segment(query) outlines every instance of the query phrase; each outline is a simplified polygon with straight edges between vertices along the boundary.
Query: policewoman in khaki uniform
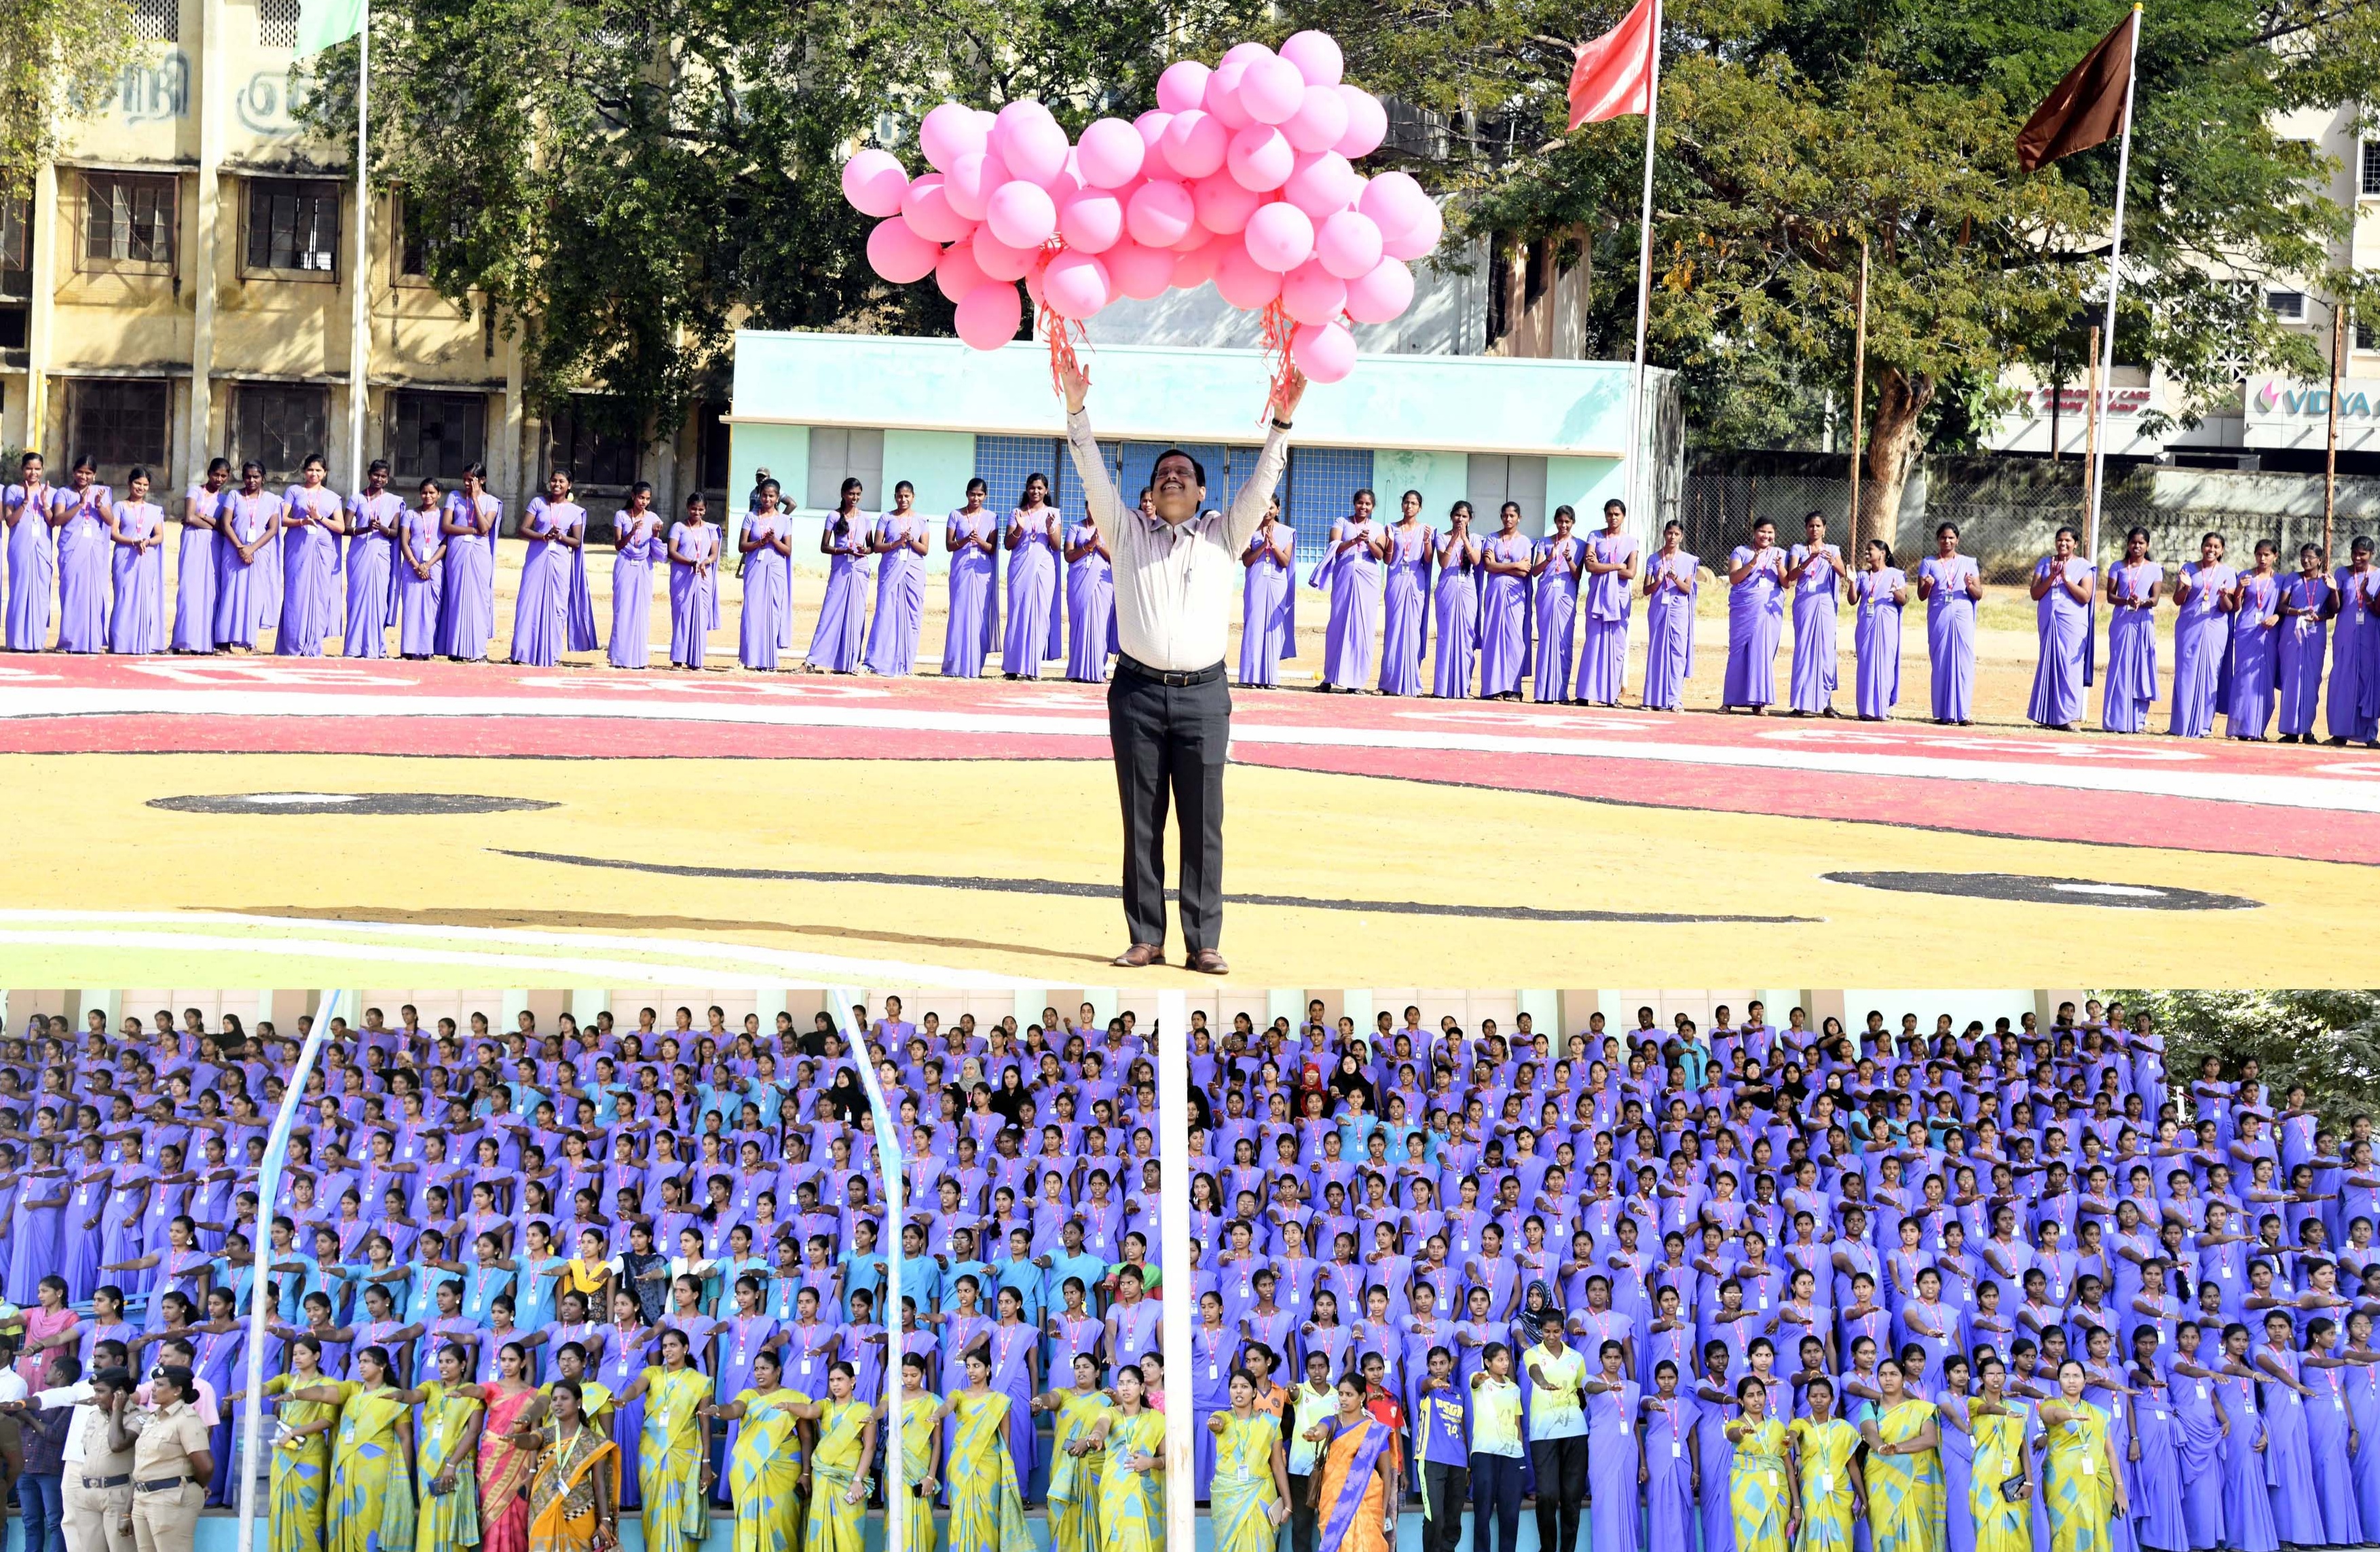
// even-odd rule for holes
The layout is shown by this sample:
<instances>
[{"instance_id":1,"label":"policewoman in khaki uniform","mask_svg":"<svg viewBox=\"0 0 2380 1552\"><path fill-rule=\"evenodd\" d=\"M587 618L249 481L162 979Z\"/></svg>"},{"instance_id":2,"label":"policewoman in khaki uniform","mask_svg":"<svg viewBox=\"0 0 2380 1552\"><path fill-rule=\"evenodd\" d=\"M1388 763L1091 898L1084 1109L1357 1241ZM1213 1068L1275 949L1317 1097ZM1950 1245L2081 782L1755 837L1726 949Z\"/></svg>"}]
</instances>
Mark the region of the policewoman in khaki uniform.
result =
<instances>
[{"instance_id":1,"label":"policewoman in khaki uniform","mask_svg":"<svg viewBox=\"0 0 2380 1552\"><path fill-rule=\"evenodd\" d=\"M121 1393L111 1400L110 1430L112 1446L132 1450L132 1513L134 1538L139 1552L191 1552L196 1522L204 1500L204 1485L212 1473L209 1431L191 1404L198 1393L190 1369L169 1364L155 1371L152 1385L152 1408L139 1418L128 1418Z\"/></svg>"}]
</instances>

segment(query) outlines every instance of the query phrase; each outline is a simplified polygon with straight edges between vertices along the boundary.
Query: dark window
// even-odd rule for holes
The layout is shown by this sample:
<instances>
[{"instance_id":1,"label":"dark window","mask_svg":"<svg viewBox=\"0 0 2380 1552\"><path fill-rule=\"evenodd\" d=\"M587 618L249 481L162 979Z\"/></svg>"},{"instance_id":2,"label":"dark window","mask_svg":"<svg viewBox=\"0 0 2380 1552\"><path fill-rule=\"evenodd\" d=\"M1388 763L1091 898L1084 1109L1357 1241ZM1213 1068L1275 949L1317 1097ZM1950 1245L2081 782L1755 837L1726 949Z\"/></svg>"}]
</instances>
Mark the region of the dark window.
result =
<instances>
[{"instance_id":1,"label":"dark window","mask_svg":"<svg viewBox=\"0 0 2380 1552\"><path fill-rule=\"evenodd\" d=\"M84 177L86 236L83 253L87 271L168 272L172 268L179 182L176 177L93 173Z\"/></svg>"},{"instance_id":2,"label":"dark window","mask_svg":"<svg viewBox=\"0 0 2380 1552\"><path fill-rule=\"evenodd\" d=\"M338 249L342 190L337 184L263 179L251 182L249 212L248 269L331 273L335 270Z\"/></svg>"},{"instance_id":3,"label":"dark window","mask_svg":"<svg viewBox=\"0 0 2380 1552\"><path fill-rule=\"evenodd\" d=\"M172 42L178 40L178 0L133 0L131 10L135 36L141 41Z\"/></svg>"},{"instance_id":4,"label":"dark window","mask_svg":"<svg viewBox=\"0 0 2380 1552\"><path fill-rule=\"evenodd\" d=\"M299 0L258 0L258 43L261 47L277 49L293 49L297 46L301 7Z\"/></svg>"},{"instance_id":5,"label":"dark window","mask_svg":"<svg viewBox=\"0 0 2380 1552\"><path fill-rule=\"evenodd\" d=\"M625 487L637 479L638 444L635 437L621 435L607 421L601 401L585 397L574 400L569 407L556 411L548 421L547 450L548 466L568 471L575 484L581 487Z\"/></svg>"},{"instance_id":6,"label":"dark window","mask_svg":"<svg viewBox=\"0 0 2380 1552\"><path fill-rule=\"evenodd\" d=\"M468 466L482 461L488 406L483 394L401 391L389 394L388 455L397 480L409 482L428 476L450 482L458 480Z\"/></svg>"},{"instance_id":7,"label":"dark window","mask_svg":"<svg viewBox=\"0 0 2380 1552\"><path fill-rule=\"evenodd\" d=\"M2380 196L2380 139L2371 139L2362 143L2360 190L2364 195Z\"/></svg>"},{"instance_id":8,"label":"dark window","mask_svg":"<svg viewBox=\"0 0 2380 1552\"><path fill-rule=\"evenodd\" d=\"M399 198L398 273L409 277L421 277L430 274L429 262L432 248L460 241L464 234L461 220L457 219L442 234L431 232L425 217L413 200Z\"/></svg>"},{"instance_id":9,"label":"dark window","mask_svg":"<svg viewBox=\"0 0 2380 1552\"><path fill-rule=\"evenodd\" d=\"M30 293L30 267L31 215L30 200L18 199L0 200L0 299L29 301Z\"/></svg>"},{"instance_id":10,"label":"dark window","mask_svg":"<svg viewBox=\"0 0 2380 1552\"><path fill-rule=\"evenodd\" d=\"M1487 282L1487 338L1490 345L1501 339L1516 321L1509 317L1511 269L1513 245L1500 235L1490 236Z\"/></svg>"},{"instance_id":11,"label":"dark window","mask_svg":"<svg viewBox=\"0 0 2380 1552\"><path fill-rule=\"evenodd\" d=\"M98 466L102 480L120 485L131 465L147 465L155 481L162 485L167 454L171 395L170 385L163 381L77 381L69 384L68 406L70 431L67 441L73 456L90 455Z\"/></svg>"},{"instance_id":12,"label":"dark window","mask_svg":"<svg viewBox=\"0 0 2380 1552\"><path fill-rule=\"evenodd\" d=\"M716 401L706 401L699 406L698 411L698 485L706 491L725 491L731 475L731 428L724 418L730 406Z\"/></svg>"},{"instance_id":13,"label":"dark window","mask_svg":"<svg viewBox=\"0 0 2380 1552\"><path fill-rule=\"evenodd\" d=\"M2265 297L2267 309L2277 318L2290 321L2301 321L2304 316L2305 294L2293 290L2272 289L2267 291Z\"/></svg>"},{"instance_id":14,"label":"dark window","mask_svg":"<svg viewBox=\"0 0 2380 1552\"><path fill-rule=\"evenodd\" d=\"M234 463L259 462L270 482L295 479L305 457L325 450L329 392L322 386L260 384L238 387L234 399Z\"/></svg>"},{"instance_id":15,"label":"dark window","mask_svg":"<svg viewBox=\"0 0 2380 1552\"><path fill-rule=\"evenodd\" d=\"M2353 325L2353 348L2360 351L2370 351L2380 350L2380 325L2359 321Z\"/></svg>"}]
</instances>

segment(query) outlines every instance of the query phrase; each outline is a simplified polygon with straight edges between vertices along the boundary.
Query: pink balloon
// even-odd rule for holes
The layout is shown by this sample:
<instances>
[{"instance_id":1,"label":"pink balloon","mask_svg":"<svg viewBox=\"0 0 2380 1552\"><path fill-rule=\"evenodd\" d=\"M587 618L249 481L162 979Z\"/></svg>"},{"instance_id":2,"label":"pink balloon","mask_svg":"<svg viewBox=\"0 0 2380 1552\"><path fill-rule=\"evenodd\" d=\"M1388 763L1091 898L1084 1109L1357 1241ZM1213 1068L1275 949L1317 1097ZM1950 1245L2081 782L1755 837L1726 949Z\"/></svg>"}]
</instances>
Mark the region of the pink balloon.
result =
<instances>
[{"instance_id":1,"label":"pink balloon","mask_svg":"<svg viewBox=\"0 0 2380 1552\"><path fill-rule=\"evenodd\" d=\"M1343 325L1332 322L1319 325L1303 323L1293 332L1291 343L1291 359L1310 381L1327 384L1342 381L1352 371L1356 360L1356 347L1352 335Z\"/></svg>"},{"instance_id":2,"label":"pink balloon","mask_svg":"<svg viewBox=\"0 0 2380 1552\"><path fill-rule=\"evenodd\" d=\"M1250 216L1265 202L1263 196L1225 175L1216 175L1194 183L1192 189L1198 224L1208 232L1219 235L1236 234L1245 228Z\"/></svg>"},{"instance_id":3,"label":"pink balloon","mask_svg":"<svg viewBox=\"0 0 2380 1552\"><path fill-rule=\"evenodd\" d=\"M1134 192L1126 208L1126 227L1135 240L1151 248L1171 248L1193 229L1196 220L1195 204L1190 191L1179 183L1151 182Z\"/></svg>"},{"instance_id":4,"label":"pink balloon","mask_svg":"<svg viewBox=\"0 0 2380 1552\"><path fill-rule=\"evenodd\" d=\"M937 263L934 273L936 284L945 297L954 303L964 300L968 294L990 279L977 261L970 244L957 243L944 250Z\"/></svg>"},{"instance_id":5,"label":"pink balloon","mask_svg":"<svg viewBox=\"0 0 2380 1552\"><path fill-rule=\"evenodd\" d=\"M1425 257L1435 250L1443 234L1443 219L1437 207L1433 204L1426 207L1421 219L1402 232L1384 235L1383 252L1394 259L1414 260Z\"/></svg>"},{"instance_id":6,"label":"pink balloon","mask_svg":"<svg viewBox=\"0 0 2380 1552\"><path fill-rule=\"evenodd\" d=\"M1204 177L1223 167L1230 145L1230 129L1211 114L1194 109L1175 115L1164 129L1159 147L1162 159L1179 177L1189 179Z\"/></svg>"},{"instance_id":7,"label":"pink balloon","mask_svg":"<svg viewBox=\"0 0 2380 1552\"><path fill-rule=\"evenodd\" d=\"M1112 288L1119 296L1142 300L1154 298L1165 291L1177 272L1178 261L1168 249L1148 248L1125 236L1099 257L1106 265Z\"/></svg>"},{"instance_id":8,"label":"pink balloon","mask_svg":"<svg viewBox=\"0 0 2380 1552\"><path fill-rule=\"evenodd\" d=\"M1206 112L1220 120L1229 130L1245 128L1252 121L1239 99L1239 90L1245 74L1246 61L1232 59L1227 55L1224 62L1209 76L1202 98L1202 106Z\"/></svg>"},{"instance_id":9,"label":"pink balloon","mask_svg":"<svg viewBox=\"0 0 2380 1552\"><path fill-rule=\"evenodd\" d=\"M1066 136L1043 103L1028 99L1009 103L999 112L991 136L991 148L1015 176L1046 186L1062 169L1069 147Z\"/></svg>"},{"instance_id":10,"label":"pink balloon","mask_svg":"<svg viewBox=\"0 0 2380 1552\"><path fill-rule=\"evenodd\" d=\"M1299 164L1282 188L1283 197L1318 222L1354 203L1366 186L1343 157L1333 151L1298 158Z\"/></svg>"},{"instance_id":11,"label":"pink balloon","mask_svg":"<svg viewBox=\"0 0 2380 1552\"><path fill-rule=\"evenodd\" d=\"M1328 217L1316 231L1316 259L1327 272L1345 282L1370 273L1378 263L1382 254L1381 234L1375 222L1356 211L1343 210Z\"/></svg>"},{"instance_id":12,"label":"pink balloon","mask_svg":"<svg viewBox=\"0 0 2380 1552\"><path fill-rule=\"evenodd\" d=\"M1401 231L1422 219L1432 203L1427 194L1411 176L1398 170L1381 173L1366 182L1356 206L1362 213L1373 220L1384 234Z\"/></svg>"},{"instance_id":13,"label":"pink balloon","mask_svg":"<svg viewBox=\"0 0 2380 1552\"><path fill-rule=\"evenodd\" d=\"M953 211L970 221L982 220L990 193L1010 179L1008 170L995 155L978 152L961 156L943 177L943 189Z\"/></svg>"},{"instance_id":14,"label":"pink balloon","mask_svg":"<svg viewBox=\"0 0 2380 1552\"><path fill-rule=\"evenodd\" d=\"M990 137L997 122L997 115L990 110L978 108L971 110L972 115L985 136L988 149Z\"/></svg>"},{"instance_id":15,"label":"pink balloon","mask_svg":"<svg viewBox=\"0 0 2380 1552\"><path fill-rule=\"evenodd\" d=\"M911 284L933 273L941 254L940 247L910 228L904 218L895 216L878 222L867 239L866 251L870 267L881 279L893 284Z\"/></svg>"},{"instance_id":16,"label":"pink balloon","mask_svg":"<svg viewBox=\"0 0 2380 1552\"><path fill-rule=\"evenodd\" d=\"M872 148L860 150L844 163L841 175L841 186L847 201L864 214L880 218L899 214L909 178L898 160L886 151Z\"/></svg>"},{"instance_id":17,"label":"pink balloon","mask_svg":"<svg viewBox=\"0 0 2380 1552\"><path fill-rule=\"evenodd\" d=\"M1278 126L1295 115L1303 104L1306 82L1295 65L1276 56L1252 61L1244 73L1238 93L1240 103L1254 121Z\"/></svg>"},{"instance_id":18,"label":"pink balloon","mask_svg":"<svg viewBox=\"0 0 2380 1552\"><path fill-rule=\"evenodd\" d=\"M1305 88L1298 112L1280 127L1293 148L1302 152L1317 152L1332 150L1345 134L1348 122L1346 103L1333 86L1310 85Z\"/></svg>"},{"instance_id":19,"label":"pink balloon","mask_svg":"<svg viewBox=\"0 0 2380 1552\"><path fill-rule=\"evenodd\" d=\"M1224 245L1229 239L1219 238L1197 248L1176 254L1170 280L1171 286L1184 289L1195 289L1213 278Z\"/></svg>"},{"instance_id":20,"label":"pink balloon","mask_svg":"<svg viewBox=\"0 0 2380 1552\"><path fill-rule=\"evenodd\" d=\"M948 173L961 157L986 150L987 135L970 108L953 102L945 102L929 112L919 125L918 142L928 163L938 171Z\"/></svg>"},{"instance_id":21,"label":"pink balloon","mask_svg":"<svg viewBox=\"0 0 2380 1552\"><path fill-rule=\"evenodd\" d=\"M1343 71L1343 54L1332 37L1319 30L1305 30L1293 35L1281 45L1280 56L1298 68L1304 80L1309 85L1327 87L1339 83Z\"/></svg>"},{"instance_id":22,"label":"pink balloon","mask_svg":"<svg viewBox=\"0 0 2380 1552\"><path fill-rule=\"evenodd\" d=\"M1296 152L1281 131L1264 123L1238 131L1232 139L1226 159L1231 178L1244 188L1262 193L1281 188L1295 169Z\"/></svg>"},{"instance_id":23,"label":"pink balloon","mask_svg":"<svg viewBox=\"0 0 2380 1552\"><path fill-rule=\"evenodd\" d=\"M968 247L977 263L987 276L998 281L1012 282L1024 276L1039 254L1039 248L1016 248L1001 242L988 226L978 227Z\"/></svg>"},{"instance_id":24,"label":"pink balloon","mask_svg":"<svg viewBox=\"0 0 2380 1552\"><path fill-rule=\"evenodd\" d=\"M1053 258L1043 272L1041 291L1049 306L1062 317L1079 320L1091 316L1106 305L1111 295L1110 276L1100 259L1087 253L1065 251Z\"/></svg>"},{"instance_id":25,"label":"pink balloon","mask_svg":"<svg viewBox=\"0 0 2380 1552\"><path fill-rule=\"evenodd\" d=\"M1386 109L1376 97L1354 87L1342 83L1335 88L1347 110L1348 128L1333 149L1352 160L1367 154L1378 148L1387 137L1388 122Z\"/></svg>"},{"instance_id":26,"label":"pink balloon","mask_svg":"<svg viewBox=\"0 0 2380 1552\"><path fill-rule=\"evenodd\" d=\"M1022 304L1014 282L986 281L959 300L955 311L955 327L961 340L977 350L993 350L1016 338L1022 321Z\"/></svg>"},{"instance_id":27,"label":"pink balloon","mask_svg":"<svg viewBox=\"0 0 2380 1552\"><path fill-rule=\"evenodd\" d=\"M1267 45L1257 41L1247 41L1234 45L1222 55L1219 65L1244 65L1272 56L1274 52Z\"/></svg>"},{"instance_id":28,"label":"pink balloon","mask_svg":"<svg viewBox=\"0 0 2380 1552\"><path fill-rule=\"evenodd\" d=\"M1232 243L1220 249L1212 279L1218 291L1232 307L1247 310L1261 309L1280 295L1281 279L1278 272L1258 263L1241 243Z\"/></svg>"},{"instance_id":29,"label":"pink balloon","mask_svg":"<svg viewBox=\"0 0 2380 1552\"><path fill-rule=\"evenodd\" d=\"M1113 117L1101 117L1085 127L1076 151L1077 166L1086 183L1098 188L1115 188L1128 183L1140 174L1147 149L1143 139L1132 124Z\"/></svg>"},{"instance_id":30,"label":"pink balloon","mask_svg":"<svg viewBox=\"0 0 2380 1552\"><path fill-rule=\"evenodd\" d=\"M1411 272L1405 264L1393 258L1384 258L1371 272L1348 283L1345 309L1350 318L1359 323L1385 323L1402 315L1411 304L1415 287Z\"/></svg>"},{"instance_id":31,"label":"pink balloon","mask_svg":"<svg viewBox=\"0 0 2380 1552\"><path fill-rule=\"evenodd\" d=\"M1327 323L1336 320L1346 300L1346 283L1322 267L1318 261L1310 260L1284 276L1281 292L1285 312L1301 323Z\"/></svg>"},{"instance_id":32,"label":"pink balloon","mask_svg":"<svg viewBox=\"0 0 2380 1552\"><path fill-rule=\"evenodd\" d=\"M943 176L929 173L911 182L905 192L901 212L910 226L921 236L936 242L953 242L969 235L973 224L956 211L948 199Z\"/></svg>"},{"instance_id":33,"label":"pink balloon","mask_svg":"<svg viewBox=\"0 0 2380 1552\"><path fill-rule=\"evenodd\" d=\"M1257 264L1277 273L1284 273L1304 262L1312 253L1315 235L1312 222L1305 212L1293 204L1275 202L1263 206L1248 221L1245 234L1245 249Z\"/></svg>"},{"instance_id":34,"label":"pink balloon","mask_svg":"<svg viewBox=\"0 0 2380 1552\"><path fill-rule=\"evenodd\" d=\"M985 223L999 240L1014 248L1034 249L1048 239L1056 229L1057 211L1049 192L1035 183L1014 177L993 191L987 203Z\"/></svg>"},{"instance_id":35,"label":"pink balloon","mask_svg":"<svg viewBox=\"0 0 2380 1552\"><path fill-rule=\"evenodd\" d=\"M1123 204L1113 192L1104 189L1087 189L1068 200L1059 213L1058 230L1069 249L1089 254L1101 253L1112 247L1122 235L1123 226Z\"/></svg>"},{"instance_id":36,"label":"pink balloon","mask_svg":"<svg viewBox=\"0 0 2380 1552\"><path fill-rule=\"evenodd\" d=\"M1170 65L1160 76L1156 92L1159 107L1168 113L1177 113L1200 106L1210 68L1200 61L1184 59Z\"/></svg>"}]
</instances>

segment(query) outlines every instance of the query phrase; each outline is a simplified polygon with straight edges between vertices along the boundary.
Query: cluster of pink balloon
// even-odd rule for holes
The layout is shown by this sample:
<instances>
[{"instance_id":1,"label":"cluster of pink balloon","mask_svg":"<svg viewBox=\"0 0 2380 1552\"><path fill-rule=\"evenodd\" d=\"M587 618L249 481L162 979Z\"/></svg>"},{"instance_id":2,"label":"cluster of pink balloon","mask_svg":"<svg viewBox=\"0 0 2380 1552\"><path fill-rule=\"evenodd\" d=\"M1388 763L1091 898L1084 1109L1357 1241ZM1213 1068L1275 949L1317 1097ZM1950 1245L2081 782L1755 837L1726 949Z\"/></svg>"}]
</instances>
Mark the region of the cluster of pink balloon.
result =
<instances>
[{"instance_id":1,"label":"cluster of pink balloon","mask_svg":"<svg viewBox=\"0 0 2380 1552\"><path fill-rule=\"evenodd\" d=\"M1278 309L1291 322L1290 357L1311 380L1335 382L1353 368L1356 350L1346 322L1386 323L1410 306L1415 284L1407 262L1432 252L1443 231L1438 206L1411 176L1395 171L1366 178L1351 165L1385 139L1388 116L1378 98L1342 81L1342 52L1329 34L1305 30L1274 50L1253 41L1232 47L1214 67L1189 59L1170 65L1158 81L1158 107L1131 121L1099 118L1072 144L1043 103L1021 99L993 114L946 101L924 116L917 139L930 171L913 177L889 152L863 149L844 164L841 186L853 207L880 220L866 243L869 265L887 282L908 285L930 275L956 307L956 331L970 346L990 350L1015 338L1022 318L1018 280L1035 303L1066 321L1085 320L1119 297L1144 299L1211 283L1231 305L1245 310Z\"/></svg>"}]
</instances>

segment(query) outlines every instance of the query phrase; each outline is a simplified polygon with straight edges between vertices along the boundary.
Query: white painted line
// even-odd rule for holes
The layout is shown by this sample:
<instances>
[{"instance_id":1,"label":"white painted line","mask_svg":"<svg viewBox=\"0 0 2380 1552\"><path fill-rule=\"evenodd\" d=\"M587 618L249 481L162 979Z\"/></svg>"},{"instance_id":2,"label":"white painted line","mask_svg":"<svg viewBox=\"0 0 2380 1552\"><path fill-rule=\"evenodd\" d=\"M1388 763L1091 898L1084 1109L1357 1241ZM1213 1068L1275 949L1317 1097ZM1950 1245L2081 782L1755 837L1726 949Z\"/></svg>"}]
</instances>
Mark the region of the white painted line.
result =
<instances>
[{"instance_id":1,"label":"white painted line","mask_svg":"<svg viewBox=\"0 0 2380 1552\"><path fill-rule=\"evenodd\" d=\"M1331 728L1243 722L1232 731L1235 742L1279 746L1573 757L1755 770L1769 775L1791 772L1900 778L2260 805L2325 812L2380 814L2380 783L2313 776L2172 770L2070 768L2032 761L1990 762L1794 747L1677 744L1602 745L1584 739L1381 728ZM398 697L238 690L188 692L38 689L9 694L0 719L179 715L310 718L597 718L734 725L1105 739L1104 713L1083 716L1002 714L824 705L670 705L628 701L526 702L513 697L418 696Z\"/></svg>"}]
</instances>

